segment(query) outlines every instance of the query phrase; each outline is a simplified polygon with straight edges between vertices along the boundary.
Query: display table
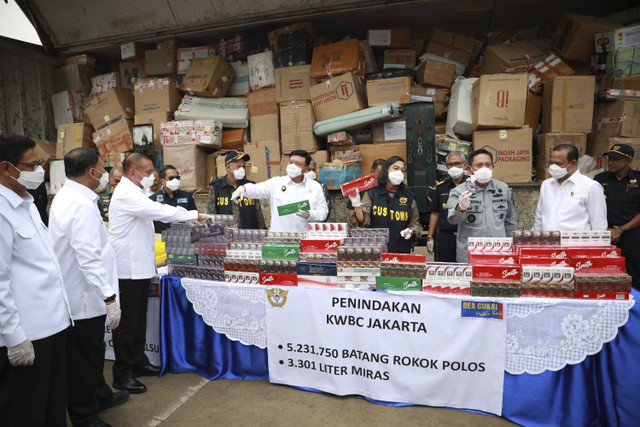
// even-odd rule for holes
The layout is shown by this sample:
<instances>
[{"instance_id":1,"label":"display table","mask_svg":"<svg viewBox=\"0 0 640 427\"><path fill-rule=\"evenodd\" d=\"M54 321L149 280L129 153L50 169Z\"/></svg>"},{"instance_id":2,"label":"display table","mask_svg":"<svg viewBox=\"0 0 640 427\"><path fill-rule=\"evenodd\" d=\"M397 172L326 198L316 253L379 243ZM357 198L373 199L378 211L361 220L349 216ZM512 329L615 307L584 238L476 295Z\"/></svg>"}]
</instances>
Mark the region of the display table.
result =
<instances>
[{"instance_id":1,"label":"display table","mask_svg":"<svg viewBox=\"0 0 640 427\"><path fill-rule=\"evenodd\" d=\"M507 360L514 359L507 367L504 384L503 417L520 424L586 425L590 424L635 425L639 418L635 405L640 389L640 312L635 305L628 313L605 301L591 303L590 311L576 312L573 305L585 302L568 300L549 301L532 304L521 299L505 306L505 317L508 322ZM179 278L165 277L163 281L161 315L161 339L163 372L192 372L211 379L268 379L267 354L260 336L264 326L260 324L259 301L248 291L238 297L248 304L240 308L226 292L206 292L206 286L182 285ZM561 338L543 339L544 333L536 337L532 331L545 330L545 321L563 315L551 335ZM215 324L217 331L226 327L237 331L229 334L238 342L216 332L210 324ZM211 301L198 301L196 310L190 300L201 300L215 298ZM218 310L205 310L216 305ZM535 375L520 372L541 372ZM253 314L252 305L257 307Z\"/></svg>"}]
</instances>

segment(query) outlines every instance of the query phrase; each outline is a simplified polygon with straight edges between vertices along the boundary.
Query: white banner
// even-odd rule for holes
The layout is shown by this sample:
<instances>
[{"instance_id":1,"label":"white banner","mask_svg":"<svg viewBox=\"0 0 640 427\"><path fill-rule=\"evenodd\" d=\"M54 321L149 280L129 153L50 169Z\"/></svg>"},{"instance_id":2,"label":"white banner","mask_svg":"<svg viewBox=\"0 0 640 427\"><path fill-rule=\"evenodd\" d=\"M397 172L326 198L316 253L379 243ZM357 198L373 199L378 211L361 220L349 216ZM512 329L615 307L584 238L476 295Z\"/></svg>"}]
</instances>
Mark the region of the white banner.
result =
<instances>
[{"instance_id":1,"label":"white banner","mask_svg":"<svg viewBox=\"0 0 640 427\"><path fill-rule=\"evenodd\" d=\"M478 303L478 300L439 297L418 293L394 294L379 292L295 288L291 289L274 288L267 290L267 334L270 382L313 388L338 395L362 395L376 400L479 410L500 415L502 407L505 360L506 323L502 318L502 305L496 302Z\"/></svg>"}]
</instances>

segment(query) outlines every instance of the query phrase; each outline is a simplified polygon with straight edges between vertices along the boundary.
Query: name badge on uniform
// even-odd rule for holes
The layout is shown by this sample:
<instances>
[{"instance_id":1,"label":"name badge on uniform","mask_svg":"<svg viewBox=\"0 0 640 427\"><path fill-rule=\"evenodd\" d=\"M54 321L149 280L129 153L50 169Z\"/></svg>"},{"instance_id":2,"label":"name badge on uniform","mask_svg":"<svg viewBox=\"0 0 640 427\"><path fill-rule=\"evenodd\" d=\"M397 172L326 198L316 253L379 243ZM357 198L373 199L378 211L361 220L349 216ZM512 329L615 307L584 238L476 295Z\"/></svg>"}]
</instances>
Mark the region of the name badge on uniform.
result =
<instances>
[{"instance_id":1,"label":"name badge on uniform","mask_svg":"<svg viewBox=\"0 0 640 427\"><path fill-rule=\"evenodd\" d=\"M178 198L177 201L178 204L184 203L184 204L188 203L188 199L186 198Z\"/></svg>"},{"instance_id":2,"label":"name badge on uniform","mask_svg":"<svg viewBox=\"0 0 640 427\"><path fill-rule=\"evenodd\" d=\"M160 203L161 203L165 200L164 199L163 195L158 195L156 201Z\"/></svg>"}]
</instances>

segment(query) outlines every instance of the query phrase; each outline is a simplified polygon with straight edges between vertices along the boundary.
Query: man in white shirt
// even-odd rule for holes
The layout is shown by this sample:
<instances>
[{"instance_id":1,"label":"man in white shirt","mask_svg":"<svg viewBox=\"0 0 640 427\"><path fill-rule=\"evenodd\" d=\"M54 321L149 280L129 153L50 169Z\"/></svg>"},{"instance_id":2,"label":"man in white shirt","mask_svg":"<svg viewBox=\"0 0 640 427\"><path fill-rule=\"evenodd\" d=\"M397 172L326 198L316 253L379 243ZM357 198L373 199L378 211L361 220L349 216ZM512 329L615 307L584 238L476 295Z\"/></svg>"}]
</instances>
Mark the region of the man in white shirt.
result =
<instances>
[{"instance_id":1,"label":"man in white shirt","mask_svg":"<svg viewBox=\"0 0 640 427\"><path fill-rule=\"evenodd\" d=\"M294 150L290 155L289 163L287 167L287 176L279 177L274 177L264 182L256 184L245 184L238 187L233 193L231 199L235 201L240 198L270 199L271 220L270 231L283 231L302 232L307 231L309 222L321 222L326 220L328 213L328 209L322 188L318 182L305 177L305 173L309 171L309 165L312 159L310 155L304 150ZM307 206L295 213L279 216L278 207L304 201L308 202Z\"/></svg>"},{"instance_id":2,"label":"man in white shirt","mask_svg":"<svg viewBox=\"0 0 640 427\"><path fill-rule=\"evenodd\" d=\"M553 149L550 160L549 172L553 178L547 179L542 183L536 213L533 231L586 231L593 230L598 231L607 229L607 211L603 188L599 183L581 174L577 167L579 152L575 146L567 144L560 144Z\"/></svg>"},{"instance_id":3,"label":"man in white shirt","mask_svg":"<svg viewBox=\"0 0 640 427\"><path fill-rule=\"evenodd\" d=\"M167 223L199 220L204 222L208 215L155 202L148 198L143 192L153 186L155 169L150 158L142 153L132 153L125 159L123 169L124 175L114 192L109 206L109 234L115 252L119 282L119 292L122 315L119 327L113 331L114 350L116 359L113 368L113 387L133 393L144 393L147 387L135 378L139 376L160 374L160 367L151 365L145 354L147 306L150 281L156 274L155 259L155 238L153 220Z\"/></svg>"},{"instance_id":4,"label":"man in white shirt","mask_svg":"<svg viewBox=\"0 0 640 427\"><path fill-rule=\"evenodd\" d=\"M67 333L67 409L73 426L88 425L108 425L97 416L100 410L119 405L127 401L130 395L126 390L114 393L106 383L103 375L104 363L104 341L105 321L108 315L108 327L115 329L119 324L121 313L116 298L117 284L117 273L115 256L97 204L98 195L95 191L108 186L109 175L104 169L104 163L97 151L86 148L76 148L65 155L64 162L67 179L53 200L50 210L49 232L53 240L55 253L60 264L71 308L74 325Z\"/></svg>"},{"instance_id":5,"label":"man in white shirt","mask_svg":"<svg viewBox=\"0 0 640 427\"><path fill-rule=\"evenodd\" d=\"M71 315L60 267L55 255L51 238L27 190L37 188L44 180L44 170L33 140L22 136L8 134L0 136L0 417L0 425L7 426L21 425L28 426L37 425L66 426L65 402L66 332L71 323Z\"/></svg>"}]
</instances>

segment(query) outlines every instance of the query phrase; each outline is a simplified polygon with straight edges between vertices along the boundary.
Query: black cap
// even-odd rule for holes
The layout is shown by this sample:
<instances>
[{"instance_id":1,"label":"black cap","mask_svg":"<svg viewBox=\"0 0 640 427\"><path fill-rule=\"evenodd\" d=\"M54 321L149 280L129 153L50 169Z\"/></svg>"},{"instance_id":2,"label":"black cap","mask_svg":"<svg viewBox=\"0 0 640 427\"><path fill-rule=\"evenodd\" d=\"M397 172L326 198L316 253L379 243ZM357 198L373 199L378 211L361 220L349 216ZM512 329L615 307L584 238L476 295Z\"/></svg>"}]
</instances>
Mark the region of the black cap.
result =
<instances>
[{"instance_id":1,"label":"black cap","mask_svg":"<svg viewBox=\"0 0 640 427\"><path fill-rule=\"evenodd\" d=\"M634 159L634 149L630 146L626 144L616 144L611 147L611 149L604 155L608 155L613 158L621 158Z\"/></svg>"},{"instance_id":2,"label":"black cap","mask_svg":"<svg viewBox=\"0 0 640 427\"><path fill-rule=\"evenodd\" d=\"M249 161L251 157L247 154L240 152L234 151L230 151L232 152L227 153L225 159L225 165L226 165L232 162L242 160Z\"/></svg>"}]
</instances>

